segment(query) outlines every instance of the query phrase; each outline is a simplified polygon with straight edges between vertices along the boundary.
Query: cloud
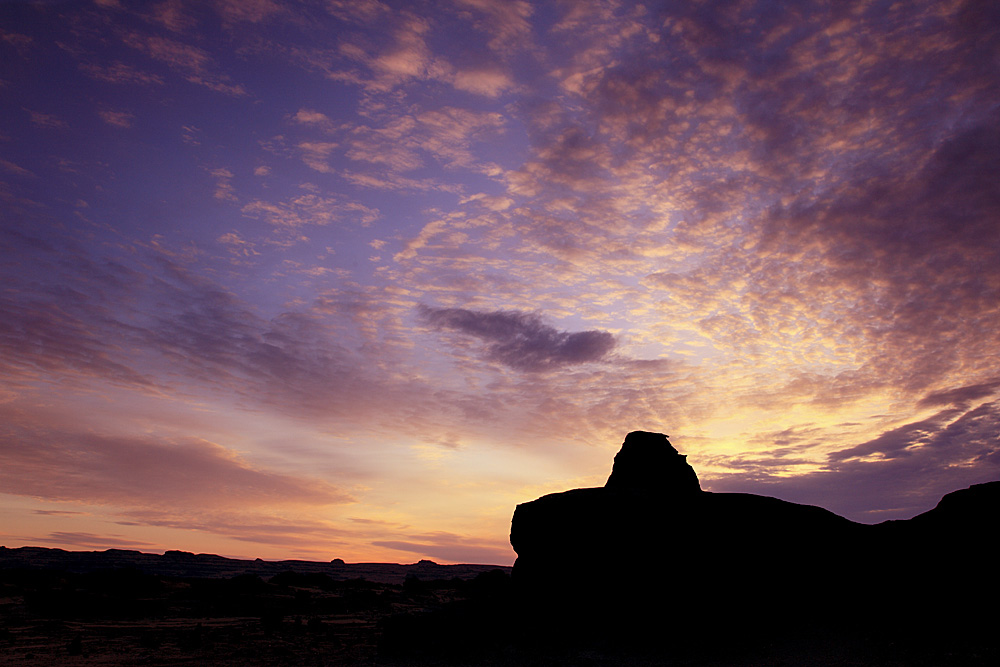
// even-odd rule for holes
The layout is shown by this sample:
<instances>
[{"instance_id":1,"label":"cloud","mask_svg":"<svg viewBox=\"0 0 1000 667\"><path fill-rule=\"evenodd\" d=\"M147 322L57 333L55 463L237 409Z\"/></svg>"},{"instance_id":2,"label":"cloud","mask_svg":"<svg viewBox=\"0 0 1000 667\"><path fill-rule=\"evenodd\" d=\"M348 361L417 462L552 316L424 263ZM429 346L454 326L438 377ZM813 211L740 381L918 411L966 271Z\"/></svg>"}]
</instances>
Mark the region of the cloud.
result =
<instances>
[{"instance_id":1,"label":"cloud","mask_svg":"<svg viewBox=\"0 0 1000 667\"><path fill-rule=\"evenodd\" d=\"M223 245L232 256L233 264L248 265L248 261L252 258L261 256L260 252L256 250L256 245L245 239L236 231L231 231L222 235L215 240Z\"/></svg>"},{"instance_id":2,"label":"cloud","mask_svg":"<svg viewBox=\"0 0 1000 667\"><path fill-rule=\"evenodd\" d=\"M375 546L416 554L432 560L462 563L507 564L513 559L512 550L447 532L440 531L432 533L413 535L401 540L378 540L371 543Z\"/></svg>"},{"instance_id":3,"label":"cloud","mask_svg":"<svg viewBox=\"0 0 1000 667\"><path fill-rule=\"evenodd\" d=\"M141 525L207 533L257 545L274 545L301 553L328 554L331 549L345 544L345 538L358 538L363 533L346 531L327 521L312 519L292 513L283 513L281 507L261 507L220 508L215 507L166 509L151 507L129 508L122 511L120 525ZM178 545L167 545L174 549Z\"/></svg>"},{"instance_id":4,"label":"cloud","mask_svg":"<svg viewBox=\"0 0 1000 667\"><path fill-rule=\"evenodd\" d=\"M93 259L73 246L56 249L31 237L8 235L8 247L18 247L18 258L31 268L7 280L11 290L0 295L5 316L0 323L0 366L9 382L29 382L43 374L75 386L106 382L141 392L175 391L170 380L160 374L164 363L198 386L220 388L290 410L337 412L345 400L353 403L351 386L366 374L364 361L333 341L332 326L322 315L288 312L269 320L256 315L252 306L162 254L146 252L141 272L118 262ZM249 250L235 235L224 238L232 249ZM45 285L31 282L38 271L48 272ZM117 310L113 306L126 303L147 305Z\"/></svg>"},{"instance_id":5,"label":"cloud","mask_svg":"<svg viewBox=\"0 0 1000 667\"><path fill-rule=\"evenodd\" d=\"M9 173L21 176L33 177L36 175L29 170L22 167L10 161L4 159L0 159L0 168Z\"/></svg>"},{"instance_id":6,"label":"cloud","mask_svg":"<svg viewBox=\"0 0 1000 667\"><path fill-rule=\"evenodd\" d=\"M871 440L831 454L819 470L794 475L795 462L791 461L790 470L793 474L773 475L767 460L755 464L753 456L737 457L728 462L735 471L708 481L707 488L713 491L746 491L777 496L791 501L821 506L852 519L869 523L890 519L908 518L932 508L944 494L972 484L996 480L1000 475L1000 442L996 437L1000 424L1000 402L987 402L971 408L945 410L930 418L904 424L884 432Z\"/></svg>"},{"instance_id":7,"label":"cloud","mask_svg":"<svg viewBox=\"0 0 1000 667\"><path fill-rule=\"evenodd\" d=\"M275 227L297 229L309 226L322 226L337 223L349 222L366 226L378 219L380 215L379 211L356 202L344 201L334 198L311 194L302 194L285 201L273 202L254 200L241 208L242 213L247 216L262 219Z\"/></svg>"},{"instance_id":8,"label":"cloud","mask_svg":"<svg viewBox=\"0 0 1000 667\"><path fill-rule=\"evenodd\" d=\"M37 542L71 546L84 549L120 549L147 550L158 545L148 542L136 540L119 534L102 535L86 532L77 532L57 531L51 533L44 537L34 537L31 542Z\"/></svg>"},{"instance_id":9,"label":"cloud","mask_svg":"<svg viewBox=\"0 0 1000 667\"><path fill-rule=\"evenodd\" d=\"M506 2L499 2L488 0L455 0L459 7L472 9L480 13L480 17L472 21L474 28L483 34L491 36L488 45L491 50L505 54L529 47L532 28L530 20L535 10L532 4L523 0L513 0Z\"/></svg>"},{"instance_id":10,"label":"cloud","mask_svg":"<svg viewBox=\"0 0 1000 667\"><path fill-rule=\"evenodd\" d=\"M496 69L467 69L457 71L453 80L453 84L456 89L491 97L496 97L515 86L513 81L507 73Z\"/></svg>"},{"instance_id":11,"label":"cloud","mask_svg":"<svg viewBox=\"0 0 1000 667\"><path fill-rule=\"evenodd\" d=\"M876 438L861 445L841 450L830 454L828 458L832 462L863 458L875 455L884 460L909 456L913 453L912 448L926 445L942 428L962 412L956 409L950 409L941 412L927 419L907 424L882 434Z\"/></svg>"},{"instance_id":12,"label":"cloud","mask_svg":"<svg viewBox=\"0 0 1000 667\"><path fill-rule=\"evenodd\" d=\"M503 114L496 112L479 112L451 106L445 106L424 112L416 116L417 125L414 134L414 139L416 144L449 167L462 167L476 169L481 161L472 153L472 146L477 142L493 138L504 133L506 122Z\"/></svg>"},{"instance_id":13,"label":"cloud","mask_svg":"<svg viewBox=\"0 0 1000 667\"><path fill-rule=\"evenodd\" d=\"M916 406L921 408L944 405L953 405L966 406L972 402L992 395L1000 391L1000 379L988 382L933 392L923 397Z\"/></svg>"},{"instance_id":14,"label":"cloud","mask_svg":"<svg viewBox=\"0 0 1000 667\"><path fill-rule=\"evenodd\" d=\"M422 355L414 356L412 337L405 324L416 302L403 290L365 286L334 288L335 278L322 274L323 290L318 290L300 269L287 268L287 275L315 292L314 302L264 318L256 307L189 269L185 261L148 249L135 249L141 271L63 246L60 253L47 244L25 236L7 245L28 269L7 281L11 290L0 295L0 306L7 316L0 322L0 369L13 396L35 396L39 379L60 383L70 413L77 399L97 391L162 399L178 406L196 397L226 415L231 408L246 411L249 419L290 419L302 425L325 419L364 433L407 432L409 437L433 437L442 425L464 414L425 377L402 369L420 368ZM237 235L225 235L223 240L235 253L249 250ZM47 275L44 285L31 278L39 271ZM255 256L243 256L242 261L258 261Z\"/></svg>"},{"instance_id":15,"label":"cloud","mask_svg":"<svg viewBox=\"0 0 1000 667\"><path fill-rule=\"evenodd\" d=\"M942 142L935 150L922 154L923 168L907 172L893 169L874 169L815 198L795 199L788 205L772 209L764 219L759 253L765 270L778 279L780 265L808 256L814 269L802 278L826 294L851 294L851 303L841 299L841 332L856 354L868 361L871 373L913 392L933 392L940 381L954 373L994 376L982 363L982 352L999 344L1000 308L1000 230L990 222L1000 215L1000 200L983 175L995 167L1000 125L977 125ZM816 322L824 319L831 306L812 299Z\"/></svg>"},{"instance_id":16,"label":"cloud","mask_svg":"<svg viewBox=\"0 0 1000 667\"><path fill-rule=\"evenodd\" d=\"M530 44L531 27L527 20L533 14L529 3L516 2L496 4L474 0L456 8L443 8L438 12L392 11L382 3L368 3L349 8L328 3L328 11L352 24L368 28L363 32L348 32L335 51L337 57L318 57L315 52L307 58L310 63L326 72L331 79L361 86L369 96L379 96L427 82L450 85L457 90L492 98L516 88L510 68L505 61ZM447 51L439 48L439 40L446 35L451 45ZM338 68L330 62L351 62L348 68ZM484 53L482 46L485 38L492 53Z\"/></svg>"},{"instance_id":17,"label":"cloud","mask_svg":"<svg viewBox=\"0 0 1000 667\"><path fill-rule=\"evenodd\" d=\"M595 455L636 425L688 436L713 463L711 484L743 484L742 490L777 489L825 505L856 478L880 490L853 493L837 507L870 518L915 512L938 489L995 474L986 433L997 388L996 350L1000 342L1000 203L993 177L1000 169L995 10L980 2L868 4L803 0L786 12L760 1L553 3L464 0L419 6L326 0L314 7L268 1L212 3L208 15L186 2L160 2L146 14L66 9L13 38L26 53L60 48L59 81L90 81L95 97L23 113L6 137L0 194L24 223L5 240L4 290L0 292L0 399L25 405L58 384L67 411L98 394L198 405L219 416L235 406L256 425L273 419L396 443L462 443L434 465L471 461L490 443L519 443L508 482L519 489L525 475L588 479L608 461ZM127 84L136 128L100 145L72 129L112 108ZM171 156L169 177L121 163L126 133ZM260 511L241 541L278 536L281 517ZM383 533L373 538L432 553L434 538ZM289 519L287 538L302 548L322 527ZM144 133L156 118L184 131L184 152L170 151L180 132ZM199 517L204 530L224 530L231 513ZM541 315L583 323L577 333L555 329ZM178 445L185 434L151 429L148 436ZM560 466L520 465L522 449ZM246 180L220 166L240 164L263 178ZM181 527L181 513L144 519ZM183 165L203 179L190 189ZM204 441L233 444L200 428ZM95 435L132 437L92 425Z\"/></svg>"},{"instance_id":18,"label":"cloud","mask_svg":"<svg viewBox=\"0 0 1000 667\"><path fill-rule=\"evenodd\" d=\"M344 156L368 171L363 176L399 184L408 183L417 184L418 180L405 178L402 174L419 170L436 161L449 168L458 168L481 172L484 166L472 147L504 132L505 121L503 115L495 112L478 112L451 106L443 106L414 115L407 114L387 115L381 124L365 125L346 125L334 133L341 142L319 141L304 141L299 144L305 162L315 170L326 173L336 173L349 178L352 172L330 166L329 159L335 149L342 145ZM449 189L460 190L463 186L451 183Z\"/></svg>"},{"instance_id":19,"label":"cloud","mask_svg":"<svg viewBox=\"0 0 1000 667\"><path fill-rule=\"evenodd\" d=\"M70 126L64 120L53 114L48 114L28 109L24 109L29 113L31 123L37 127L43 128L66 129Z\"/></svg>"},{"instance_id":20,"label":"cloud","mask_svg":"<svg viewBox=\"0 0 1000 667\"><path fill-rule=\"evenodd\" d=\"M510 243L531 256L550 258L561 281L598 265L628 276L647 268L646 290L616 302L615 310L657 312L648 319L630 318L630 330L685 328L752 376L763 407L813 400L830 408L884 392L913 398L959 384L962 376L986 380L1000 322L995 189L983 178L994 170L997 121L987 94L957 103L955 89L985 91L988 84L965 41L954 40L955 16L931 14L881 16L873 11L831 16L818 11L795 18L751 2L730 13L708 3L657 8L655 21L641 18L635 6L621 5L598 21L599 9L568 11L559 25L574 28L575 49L551 45L546 53L568 96L561 104L522 106L530 128L530 157L506 176L517 209ZM955 59L965 65L958 85L944 71ZM894 104L881 106L871 90L893 90ZM790 373L782 391L771 393L767 387L781 374ZM459 225L442 222L438 236ZM894 115L906 114L905 131Z\"/></svg>"},{"instance_id":21,"label":"cloud","mask_svg":"<svg viewBox=\"0 0 1000 667\"><path fill-rule=\"evenodd\" d=\"M376 76L365 84L372 90L385 91L412 79L420 79L433 76L434 63L432 54L426 43L425 35L429 32L431 26L428 19L403 11L395 22L391 42L380 49L380 53L369 60L367 64Z\"/></svg>"},{"instance_id":22,"label":"cloud","mask_svg":"<svg viewBox=\"0 0 1000 667\"><path fill-rule=\"evenodd\" d=\"M422 305L419 309L421 317L429 324L439 329L450 330L476 338L486 343L485 358L521 371L542 371L565 366L601 361L616 347L616 341L611 333L595 330L571 333L558 331L544 323L539 315L514 311L481 312L455 308L435 308Z\"/></svg>"},{"instance_id":23,"label":"cloud","mask_svg":"<svg viewBox=\"0 0 1000 667\"><path fill-rule=\"evenodd\" d=\"M134 32L125 36L126 44L145 53L154 59L163 63L180 74L189 82L206 87L214 91L237 97L248 95L247 91L241 84L233 82L227 74L219 70L211 54L203 49L176 40L158 36L148 36Z\"/></svg>"},{"instance_id":24,"label":"cloud","mask_svg":"<svg viewBox=\"0 0 1000 667\"><path fill-rule=\"evenodd\" d=\"M121 84L154 85L164 85L163 79L158 75L140 70L133 65L119 61L106 65L94 63L83 63L79 64L80 69L96 79L110 83Z\"/></svg>"},{"instance_id":25,"label":"cloud","mask_svg":"<svg viewBox=\"0 0 1000 667\"><path fill-rule=\"evenodd\" d=\"M209 174L216 179L216 187L213 195L215 199L234 202L238 201L232 181L234 174L229 170L225 168L218 168L209 170Z\"/></svg>"},{"instance_id":26,"label":"cloud","mask_svg":"<svg viewBox=\"0 0 1000 667\"><path fill-rule=\"evenodd\" d=\"M364 173L351 170L346 170L337 174L356 187L368 189L409 193L414 192L430 192L434 191L454 193L462 193L463 187L459 184L448 183L439 179L428 178L418 179L405 177L391 172Z\"/></svg>"},{"instance_id":27,"label":"cloud","mask_svg":"<svg viewBox=\"0 0 1000 667\"><path fill-rule=\"evenodd\" d=\"M118 325L107 320L103 311L81 316L86 309L86 297L69 309L64 309L50 302L19 299L0 298L6 316L0 324L0 346L4 351L0 365L11 380L18 377L29 378L38 374L63 373L69 371L87 377L101 377L112 383L124 383L137 388L149 386L150 378L114 357L114 345L107 345L108 339L94 333L95 323L107 333L118 329ZM78 294L66 289L61 295L72 303Z\"/></svg>"},{"instance_id":28,"label":"cloud","mask_svg":"<svg viewBox=\"0 0 1000 667\"><path fill-rule=\"evenodd\" d=\"M27 53L34 40L30 36L17 33L5 32L0 33L0 39L8 45L14 48L23 56Z\"/></svg>"},{"instance_id":29,"label":"cloud","mask_svg":"<svg viewBox=\"0 0 1000 667\"><path fill-rule=\"evenodd\" d=\"M302 108L292 118L295 122L303 124L327 124L331 122L329 118L322 113L315 110Z\"/></svg>"},{"instance_id":30,"label":"cloud","mask_svg":"<svg viewBox=\"0 0 1000 667\"><path fill-rule=\"evenodd\" d=\"M192 12L188 12L183 0L165 0L152 7L151 19L173 32L182 32L194 28L198 22Z\"/></svg>"},{"instance_id":31,"label":"cloud","mask_svg":"<svg viewBox=\"0 0 1000 667\"><path fill-rule=\"evenodd\" d=\"M344 20L367 23L383 19L386 15L391 13L392 9L390 5L380 0L328 0L325 7L328 12Z\"/></svg>"},{"instance_id":32,"label":"cloud","mask_svg":"<svg viewBox=\"0 0 1000 667\"><path fill-rule=\"evenodd\" d=\"M108 110L100 110L98 113L104 122L115 127L127 129L133 126L134 115L128 112Z\"/></svg>"},{"instance_id":33,"label":"cloud","mask_svg":"<svg viewBox=\"0 0 1000 667\"><path fill-rule=\"evenodd\" d=\"M302 153L302 159L305 164L316 171L321 173L336 174L339 170L328 163L328 159L339 146L336 142L323 141L323 142L300 142L297 147Z\"/></svg>"},{"instance_id":34,"label":"cloud","mask_svg":"<svg viewBox=\"0 0 1000 667\"><path fill-rule=\"evenodd\" d=\"M285 504L325 505L351 502L350 496L325 481L268 471L252 465L235 453L218 444L190 437L179 438L107 435L18 423L17 415L7 414L0 453L2 485L6 493L52 500L115 505L119 507L154 507L219 508L266 507Z\"/></svg>"},{"instance_id":35,"label":"cloud","mask_svg":"<svg viewBox=\"0 0 1000 667\"><path fill-rule=\"evenodd\" d=\"M241 23L245 22L257 24L267 20L274 21L276 16L286 13L289 9L275 0L218 0L216 9L227 22Z\"/></svg>"}]
</instances>

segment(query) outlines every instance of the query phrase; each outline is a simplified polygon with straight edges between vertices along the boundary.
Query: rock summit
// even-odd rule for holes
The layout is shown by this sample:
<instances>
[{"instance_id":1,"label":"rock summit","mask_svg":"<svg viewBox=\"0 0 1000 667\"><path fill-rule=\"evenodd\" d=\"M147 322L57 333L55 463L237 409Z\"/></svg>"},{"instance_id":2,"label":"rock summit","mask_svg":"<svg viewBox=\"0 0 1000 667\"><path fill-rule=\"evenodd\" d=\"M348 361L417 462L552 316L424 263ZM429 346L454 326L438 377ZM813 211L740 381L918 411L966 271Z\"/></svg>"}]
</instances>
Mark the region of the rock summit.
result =
<instances>
[{"instance_id":1,"label":"rock summit","mask_svg":"<svg viewBox=\"0 0 1000 667\"><path fill-rule=\"evenodd\" d=\"M680 454L670 443L667 435L644 431L634 431L627 435L619 452L615 457L612 472L604 487L617 491L677 495L696 493L702 491L695 471L686 461L686 456Z\"/></svg>"}]
</instances>

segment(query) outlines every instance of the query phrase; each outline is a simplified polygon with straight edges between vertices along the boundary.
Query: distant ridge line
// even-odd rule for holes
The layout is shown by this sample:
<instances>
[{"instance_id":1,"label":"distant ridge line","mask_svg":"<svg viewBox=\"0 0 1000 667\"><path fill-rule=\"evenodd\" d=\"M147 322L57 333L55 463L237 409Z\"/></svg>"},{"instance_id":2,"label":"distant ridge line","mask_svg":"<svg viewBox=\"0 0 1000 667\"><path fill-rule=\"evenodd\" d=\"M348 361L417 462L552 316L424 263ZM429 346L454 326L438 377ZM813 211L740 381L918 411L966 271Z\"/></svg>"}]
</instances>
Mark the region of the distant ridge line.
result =
<instances>
[{"instance_id":1,"label":"distant ridge line","mask_svg":"<svg viewBox=\"0 0 1000 667\"><path fill-rule=\"evenodd\" d=\"M409 576L424 580L447 579L471 579L482 573L498 569L510 573L512 567L486 564L439 564L429 560L421 560L412 564L382 563L346 563L339 558L329 562L298 560L267 561L260 559L250 560L229 558L213 554L196 554L184 551L170 550L162 555L131 550L113 548L102 551L71 551L55 548L31 546L12 548L0 546L0 569L20 568L62 570L75 573L83 573L110 569L133 568L150 575L207 578L226 578L246 574L252 574L265 578L290 571L306 574L322 573L336 580L364 579L371 582L387 584L402 584Z\"/></svg>"}]
</instances>

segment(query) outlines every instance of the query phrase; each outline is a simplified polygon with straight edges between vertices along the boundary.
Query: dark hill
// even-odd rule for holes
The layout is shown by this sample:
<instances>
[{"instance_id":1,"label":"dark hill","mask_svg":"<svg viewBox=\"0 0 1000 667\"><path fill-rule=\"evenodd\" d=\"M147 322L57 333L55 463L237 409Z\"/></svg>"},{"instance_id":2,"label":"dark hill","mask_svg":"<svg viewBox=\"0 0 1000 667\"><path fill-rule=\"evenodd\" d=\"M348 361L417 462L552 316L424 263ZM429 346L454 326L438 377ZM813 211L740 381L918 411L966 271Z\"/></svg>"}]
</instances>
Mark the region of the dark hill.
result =
<instances>
[{"instance_id":1,"label":"dark hill","mask_svg":"<svg viewBox=\"0 0 1000 667\"><path fill-rule=\"evenodd\" d=\"M813 633L893 633L954 638L957 632L973 643L995 635L998 591L993 545L1000 515L1000 482L978 485L946 495L936 508L910 520L871 525L858 524L824 509L751 494L702 492L694 471L661 433L631 432L626 438L606 486L551 494L516 507L509 537L518 557L511 576L523 632L535 641L566 640L671 647L675 649L770 642Z\"/></svg>"}]
</instances>

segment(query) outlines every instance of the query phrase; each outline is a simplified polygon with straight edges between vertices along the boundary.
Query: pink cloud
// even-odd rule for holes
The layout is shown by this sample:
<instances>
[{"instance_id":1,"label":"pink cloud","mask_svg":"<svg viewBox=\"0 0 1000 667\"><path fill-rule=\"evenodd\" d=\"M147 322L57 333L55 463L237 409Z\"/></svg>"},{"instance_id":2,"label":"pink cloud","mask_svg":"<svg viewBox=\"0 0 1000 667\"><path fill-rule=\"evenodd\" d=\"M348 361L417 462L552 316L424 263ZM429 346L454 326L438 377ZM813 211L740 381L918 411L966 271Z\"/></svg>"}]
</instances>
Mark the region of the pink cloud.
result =
<instances>
[{"instance_id":1,"label":"pink cloud","mask_svg":"<svg viewBox=\"0 0 1000 667\"><path fill-rule=\"evenodd\" d=\"M115 534L105 535L85 532L57 531L44 536L36 536L31 538L31 543L53 544L83 550L129 549L146 551L159 545L153 543L132 539L122 535Z\"/></svg>"},{"instance_id":2,"label":"pink cloud","mask_svg":"<svg viewBox=\"0 0 1000 667\"><path fill-rule=\"evenodd\" d=\"M145 53L154 59L163 63L183 76L191 83L204 86L218 92L235 96L243 96L248 94L245 88L240 84L232 82L231 78L218 67L209 52L198 47L172 39L156 36L149 36L134 32L125 36L126 44Z\"/></svg>"},{"instance_id":3,"label":"pink cloud","mask_svg":"<svg viewBox=\"0 0 1000 667\"><path fill-rule=\"evenodd\" d=\"M480 563L506 565L512 562L514 555L511 549L483 543L473 539L446 532L412 535L400 540L376 540L372 545L415 554L432 560L463 563Z\"/></svg>"},{"instance_id":4,"label":"pink cloud","mask_svg":"<svg viewBox=\"0 0 1000 667\"><path fill-rule=\"evenodd\" d=\"M134 120L134 115L128 112L108 110L100 110L99 114L104 122L112 126L126 129L131 128Z\"/></svg>"},{"instance_id":5,"label":"pink cloud","mask_svg":"<svg viewBox=\"0 0 1000 667\"><path fill-rule=\"evenodd\" d=\"M89 75L99 80L111 83L122 84L155 85L164 85L164 80L158 75L141 70L130 64L118 61L108 65L102 65L94 63L81 63L80 68Z\"/></svg>"},{"instance_id":6,"label":"pink cloud","mask_svg":"<svg viewBox=\"0 0 1000 667\"><path fill-rule=\"evenodd\" d=\"M456 72L453 82L454 87L461 90L490 97L496 97L514 87L514 83L508 74L498 70L480 69L460 70Z\"/></svg>"},{"instance_id":7,"label":"pink cloud","mask_svg":"<svg viewBox=\"0 0 1000 667\"><path fill-rule=\"evenodd\" d=\"M165 505L190 508L255 507L287 504L324 505L351 502L349 495L321 480L272 472L254 466L221 445L193 438L105 435L16 424L9 422L0 456L3 460L1 476L6 493L55 500L117 505L123 507L155 507Z\"/></svg>"}]
</instances>

